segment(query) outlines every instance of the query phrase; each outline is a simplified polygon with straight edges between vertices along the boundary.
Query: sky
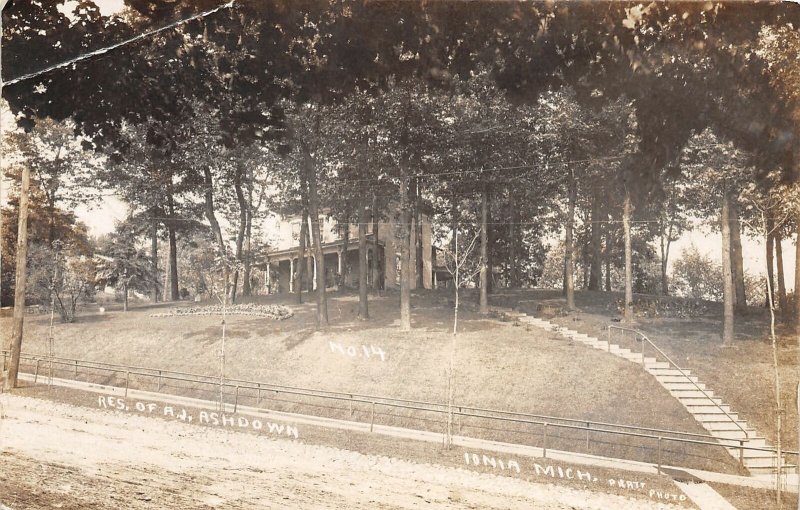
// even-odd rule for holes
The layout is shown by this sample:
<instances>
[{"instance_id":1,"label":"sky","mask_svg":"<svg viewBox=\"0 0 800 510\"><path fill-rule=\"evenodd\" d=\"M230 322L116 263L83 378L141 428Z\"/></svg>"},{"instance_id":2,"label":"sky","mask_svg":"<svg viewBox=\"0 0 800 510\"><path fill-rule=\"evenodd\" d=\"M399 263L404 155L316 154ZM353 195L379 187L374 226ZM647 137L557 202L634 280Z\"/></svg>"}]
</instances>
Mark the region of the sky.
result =
<instances>
[{"instance_id":1,"label":"sky","mask_svg":"<svg viewBox=\"0 0 800 510\"><path fill-rule=\"evenodd\" d=\"M673 243L670 249L670 269L675 260L679 258L682 250L694 244L700 252L717 261L721 261L721 234L702 227L686 233L677 241ZM742 240L743 257L745 270L753 274L766 274L766 249L763 240L753 238L743 235ZM795 246L792 240L785 239L782 244L785 277L785 281L787 290L794 289Z\"/></svg>"},{"instance_id":2,"label":"sky","mask_svg":"<svg viewBox=\"0 0 800 510\"><path fill-rule=\"evenodd\" d=\"M121 11L124 7L124 0L93 0L94 2L100 10L102 15L107 16ZM68 1L63 4L64 6L60 10L66 13L71 12L78 3L77 1Z\"/></svg>"}]
</instances>

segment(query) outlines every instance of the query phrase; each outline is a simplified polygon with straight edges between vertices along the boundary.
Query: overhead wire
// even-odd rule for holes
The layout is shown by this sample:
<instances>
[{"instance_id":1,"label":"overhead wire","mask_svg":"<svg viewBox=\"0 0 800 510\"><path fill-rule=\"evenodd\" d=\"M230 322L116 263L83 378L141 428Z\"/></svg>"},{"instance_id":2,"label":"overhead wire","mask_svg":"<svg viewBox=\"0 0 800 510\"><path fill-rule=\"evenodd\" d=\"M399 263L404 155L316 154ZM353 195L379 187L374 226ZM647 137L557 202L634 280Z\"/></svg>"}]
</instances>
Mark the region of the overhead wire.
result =
<instances>
[{"instance_id":1,"label":"overhead wire","mask_svg":"<svg viewBox=\"0 0 800 510\"><path fill-rule=\"evenodd\" d=\"M67 67L99 55L104 54L119 48L147 38L161 32L169 30L198 19L201 19L228 8L232 8L237 0L229 0L229 1L212 9L184 18L180 19L158 28L145 31L137 35L108 46L82 54L78 56L14 78L4 82L0 80L0 86L12 85L24 81L32 79L55 70Z\"/></svg>"}]
</instances>

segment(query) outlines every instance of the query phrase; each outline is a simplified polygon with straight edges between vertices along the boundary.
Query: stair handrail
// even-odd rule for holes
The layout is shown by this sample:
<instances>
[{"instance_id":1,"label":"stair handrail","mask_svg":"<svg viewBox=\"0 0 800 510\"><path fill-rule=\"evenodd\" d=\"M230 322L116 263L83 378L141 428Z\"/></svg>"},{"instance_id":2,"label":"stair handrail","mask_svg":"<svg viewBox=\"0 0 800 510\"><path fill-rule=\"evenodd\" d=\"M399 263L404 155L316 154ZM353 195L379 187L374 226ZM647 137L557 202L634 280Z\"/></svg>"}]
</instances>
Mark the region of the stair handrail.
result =
<instances>
[{"instance_id":1,"label":"stair handrail","mask_svg":"<svg viewBox=\"0 0 800 510\"><path fill-rule=\"evenodd\" d=\"M749 433L737 421L733 419L727 411L710 396L694 381L666 354L656 345L642 332L638 330L614 325L608 325L609 331L613 329L631 332L640 338L634 337L634 341L642 341L647 343L665 359L673 367L679 371L681 375L685 378L713 404L735 425L744 433L746 441L749 437ZM642 366L645 366L644 348L642 350Z\"/></svg>"}]
</instances>

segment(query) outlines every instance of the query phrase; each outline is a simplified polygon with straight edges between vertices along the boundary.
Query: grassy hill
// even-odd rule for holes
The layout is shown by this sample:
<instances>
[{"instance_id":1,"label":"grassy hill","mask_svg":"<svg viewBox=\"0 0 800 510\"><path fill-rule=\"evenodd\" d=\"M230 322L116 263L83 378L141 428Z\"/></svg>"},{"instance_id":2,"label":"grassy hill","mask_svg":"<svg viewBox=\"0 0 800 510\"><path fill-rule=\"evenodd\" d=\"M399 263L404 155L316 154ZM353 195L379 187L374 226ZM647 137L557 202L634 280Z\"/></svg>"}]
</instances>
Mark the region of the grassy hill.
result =
<instances>
[{"instance_id":1,"label":"grassy hill","mask_svg":"<svg viewBox=\"0 0 800 510\"><path fill-rule=\"evenodd\" d=\"M447 373L453 341L451 296L443 292L427 292L414 295L412 313L414 332L402 334L397 327L399 297L394 293L370 300L371 321L358 321L356 295L334 295L329 302L331 326L324 331L314 331L314 304L297 305L278 295L253 299L262 303L283 303L294 309L296 315L285 321L233 315L227 319L226 376L303 387L438 402L447 401ZM456 340L456 402L465 405L690 432L706 433L683 407L649 375L635 365L537 329L529 330L467 311L461 313L461 331ZM54 324L54 348L56 356L213 375L218 375L221 316L150 317L155 313L188 303L136 307L127 313L117 310L82 315L75 324ZM701 468L736 471L736 463L719 448L687 456L687 450L675 444L664 452L665 462ZM462 422L461 434L537 444L540 431L517 427L487 429ZM49 317L32 315L26 323L23 352L46 354ZM654 460L653 449L619 446L609 437L593 437L590 453ZM422 424L401 413L384 412L382 422L441 430L441 422ZM550 446L581 450L584 444L568 434L552 433L563 436L560 443L551 441ZM9 318L2 318L0 327L9 332ZM312 412L335 415L334 410L316 409Z\"/></svg>"},{"instance_id":2,"label":"grassy hill","mask_svg":"<svg viewBox=\"0 0 800 510\"><path fill-rule=\"evenodd\" d=\"M737 315L735 320L736 340L733 348L721 348L721 329L722 307L720 303L651 296L636 296L635 301L642 304L638 309L642 312L631 327L642 331L671 358L682 367L687 368L761 433L774 444L776 439L775 420L776 411L772 349L769 337L769 312L762 308L750 307L746 313ZM784 407L783 440L784 448L797 449L798 414L795 402L797 387L800 377L800 354L796 337L787 326L778 324L779 352L778 361ZM576 305L580 311L555 320L582 332L605 338L607 326L619 318L618 302L622 302L622 294L584 291L576 293ZM496 302L510 305L516 303L520 310L534 312L537 303L551 303L564 306L565 301L557 291L504 291L495 296ZM620 341L618 335L614 340L638 352L639 343Z\"/></svg>"}]
</instances>

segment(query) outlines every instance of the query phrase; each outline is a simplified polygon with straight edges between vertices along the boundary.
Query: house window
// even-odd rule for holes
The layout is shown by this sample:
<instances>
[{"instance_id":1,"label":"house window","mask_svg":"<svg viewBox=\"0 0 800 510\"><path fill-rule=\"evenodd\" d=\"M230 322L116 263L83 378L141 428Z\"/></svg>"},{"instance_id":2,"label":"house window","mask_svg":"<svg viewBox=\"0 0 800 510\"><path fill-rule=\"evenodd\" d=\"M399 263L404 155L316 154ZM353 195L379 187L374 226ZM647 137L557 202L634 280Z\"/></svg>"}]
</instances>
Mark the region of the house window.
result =
<instances>
[{"instance_id":1,"label":"house window","mask_svg":"<svg viewBox=\"0 0 800 510\"><path fill-rule=\"evenodd\" d=\"M297 222L293 222L291 225L291 237L293 241L298 241L299 243L301 227L301 223L302 222L298 221Z\"/></svg>"}]
</instances>

